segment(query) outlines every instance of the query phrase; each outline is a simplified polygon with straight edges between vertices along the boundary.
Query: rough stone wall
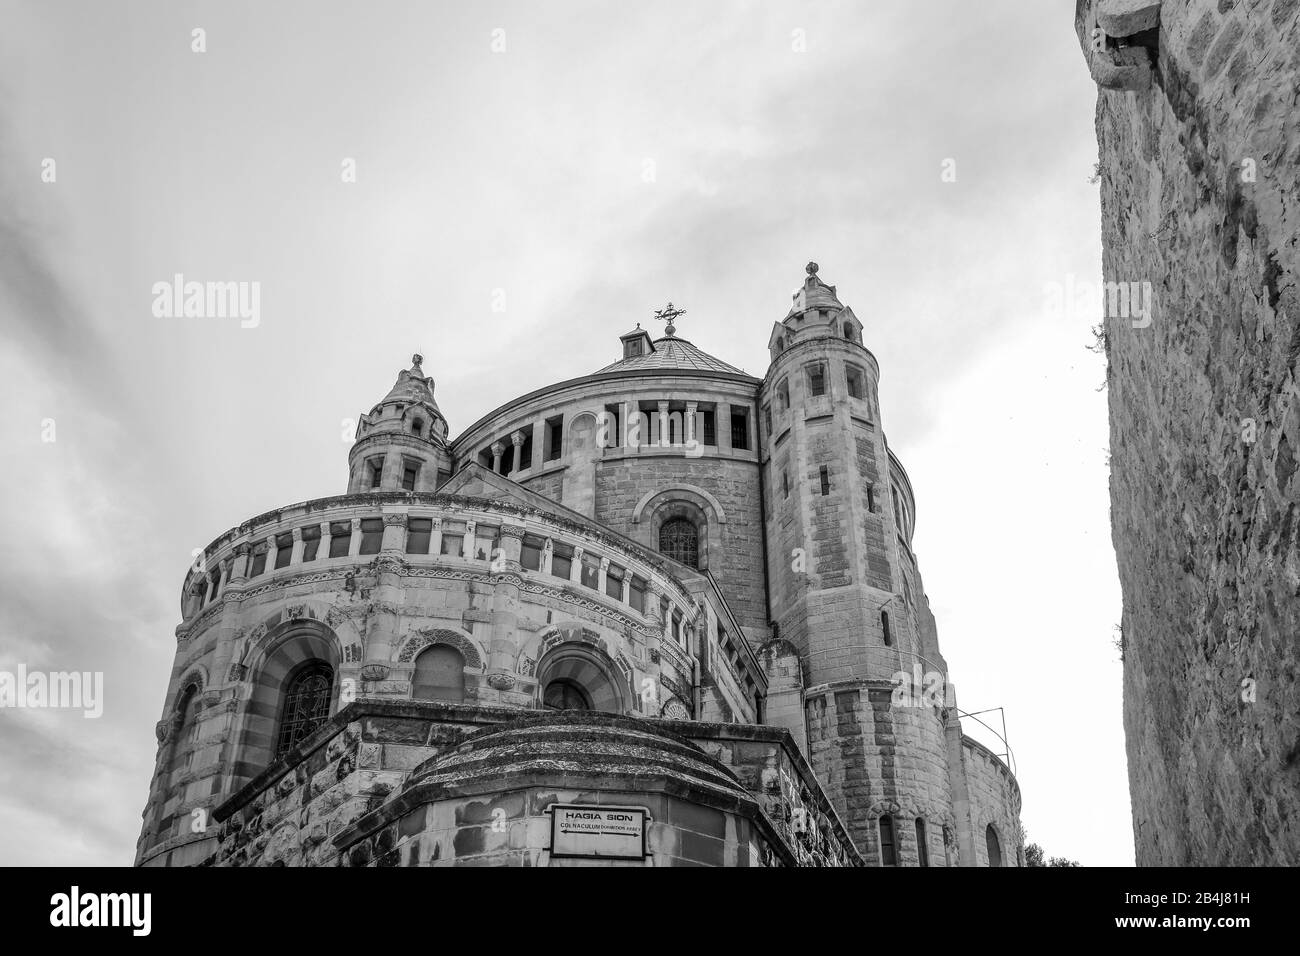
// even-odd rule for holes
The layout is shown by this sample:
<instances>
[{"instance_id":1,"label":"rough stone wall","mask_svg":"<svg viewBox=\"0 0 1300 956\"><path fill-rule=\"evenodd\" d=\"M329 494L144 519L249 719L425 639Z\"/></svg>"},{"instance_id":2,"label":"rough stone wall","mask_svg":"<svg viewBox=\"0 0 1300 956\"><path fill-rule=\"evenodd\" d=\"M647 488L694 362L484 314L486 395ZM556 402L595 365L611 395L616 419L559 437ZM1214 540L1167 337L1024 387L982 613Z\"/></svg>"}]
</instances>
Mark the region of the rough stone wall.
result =
<instances>
[{"instance_id":1,"label":"rough stone wall","mask_svg":"<svg viewBox=\"0 0 1300 956\"><path fill-rule=\"evenodd\" d=\"M878 819L883 813L894 816L900 865L918 865L914 822L918 816L925 819L929 837L953 825L953 814L944 719L934 708L926 706L892 706L893 685L885 681L855 682L810 690L806 701L810 762L845 820L856 845L870 865L881 865ZM930 852L930 866L946 865L944 858Z\"/></svg>"},{"instance_id":2,"label":"rough stone wall","mask_svg":"<svg viewBox=\"0 0 1300 956\"><path fill-rule=\"evenodd\" d=\"M975 866L984 867L990 866L986 833L988 826L992 825L997 836L1004 867L1023 865L1023 834L1019 820L1021 801L1019 786L1001 761L981 745L965 738L961 747L961 765L965 778L968 797L968 821L961 821L960 826L969 825Z\"/></svg>"},{"instance_id":3,"label":"rough stone wall","mask_svg":"<svg viewBox=\"0 0 1300 956\"><path fill-rule=\"evenodd\" d=\"M1113 314L1105 320L1110 406L1112 522L1123 595L1124 710L1137 862L1141 865L1300 864L1300 600L1300 523L1296 455L1300 432L1296 361L1300 351L1300 293L1296 281L1300 218L1300 4L1295 0L1165 0L1148 85L1133 91L1100 90L1097 109L1105 280L1151 284L1151 321ZM1090 0L1079 0L1075 25L1095 76L1097 59L1088 42L1099 10Z\"/></svg>"},{"instance_id":4,"label":"rough stone wall","mask_svg":"<svg viewBox=\"0 0 1300 956\"><path fill-rule=\"evenodd\" d=\"M713 496L725 512L726 522L710 521L708 529L708 568L718 580L737 621L746 628L765 629L767 616L762 563L763 531L757 466L752 462L712 457L693 459L680 454L652 457L632 456L596 464L596 520L656 551L659 545L651 519L656 502L652 502L643 515L634 514L637 504L649 493L662 491L666 504L676 500L675 489L699 488Z\"/></svg>"},{"instance_id":5,"label":"rough stone wall","mask_svg":"<svg viewBox=\"0 0 1300 956\"><path fill-rule=\"evenodd\" d=\"M508 708L367 699L356 702L236 794L215 813L213 864L220 866L570 865L569 861L550 861L543 849L550 837L545 808L558 801L650 805L655 822L649 833L652 865L760 865L754 845L760 839L744 819L662 796L639 792L634 800L584 792L505 790L417 809L362 840L336 845L335 838L369 812L386 804L418 765L455 747L476 731L518 716ZM753 796L798 866L861 865L845 829L809 766L783 731L762 726L661 720L648 723L686 737L729 768ZM498 808L505 810L505 828L491 826Z\"/></svg>"}]
</instances>

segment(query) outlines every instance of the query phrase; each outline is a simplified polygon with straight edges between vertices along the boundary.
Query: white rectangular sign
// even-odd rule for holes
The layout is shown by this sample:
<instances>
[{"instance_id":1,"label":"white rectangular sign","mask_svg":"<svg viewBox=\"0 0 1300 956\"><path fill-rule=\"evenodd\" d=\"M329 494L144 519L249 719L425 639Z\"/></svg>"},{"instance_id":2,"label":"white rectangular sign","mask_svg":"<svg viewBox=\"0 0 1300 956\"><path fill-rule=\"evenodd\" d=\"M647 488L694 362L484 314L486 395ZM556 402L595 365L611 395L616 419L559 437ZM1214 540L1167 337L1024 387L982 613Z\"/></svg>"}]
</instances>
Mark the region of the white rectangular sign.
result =
<instances>
[{"instance_id":1,"label":"white rectangular sign","mask_svg":"<svg viewBox=\"0 0 1300 956\"><path fill-rule=\"evenodd\" d=\"M556 857L589 857L631 859L643 859L646 855L646 825L647 813L646 808L556 804L552 806L551 856Z\"/></svg>"}]
</instances>

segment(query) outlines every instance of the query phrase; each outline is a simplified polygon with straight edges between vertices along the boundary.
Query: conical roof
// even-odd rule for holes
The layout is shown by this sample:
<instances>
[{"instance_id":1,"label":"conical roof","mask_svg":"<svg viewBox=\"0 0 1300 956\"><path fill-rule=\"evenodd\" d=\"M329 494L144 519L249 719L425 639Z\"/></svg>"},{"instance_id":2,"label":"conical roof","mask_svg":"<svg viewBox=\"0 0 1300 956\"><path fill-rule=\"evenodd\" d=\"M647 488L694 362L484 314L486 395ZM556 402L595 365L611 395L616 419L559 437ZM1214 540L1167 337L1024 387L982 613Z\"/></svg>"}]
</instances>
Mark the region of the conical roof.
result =
<instances>
[{"instance_id":1,"label":"conical roof","mask_svg":"<svg viewBox=\"0 0 1300 956\"><path fill-rule=\"evenodd\" d=\"M441 416L441 413L434 398L434 379L430 376L425 376L421 367L422 356L418 354L412 356L412 368L400 372L393 387L380 404L394 402L425 403Z\"/></svg>"}]
</instances>

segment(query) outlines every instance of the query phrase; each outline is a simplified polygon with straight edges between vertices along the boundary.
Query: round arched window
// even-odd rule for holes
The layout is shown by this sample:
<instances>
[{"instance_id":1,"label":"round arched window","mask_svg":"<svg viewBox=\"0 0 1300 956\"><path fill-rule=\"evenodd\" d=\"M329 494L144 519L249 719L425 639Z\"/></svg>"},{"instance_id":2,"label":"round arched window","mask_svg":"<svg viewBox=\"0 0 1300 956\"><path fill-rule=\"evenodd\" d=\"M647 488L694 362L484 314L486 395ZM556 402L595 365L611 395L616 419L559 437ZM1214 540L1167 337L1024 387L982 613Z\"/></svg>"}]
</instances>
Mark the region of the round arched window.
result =
<instances>
[{"instance_id":1,"label":"round arched window","mask_svg":"<svg viewBox=\"0 0 1300 956\"><path fill-rule=\"evenodd\" d=\"M421 652L416 659L412 682L412 698L459 702L464 701L465 661L461 653L451 646L439 644L432 646Z\"/></svg>"},{"instance_id":2,"label":"round arched window","mask_svg":"<svg viewBox=\"0 0 1300 956\"><path fill-rule=\"evenodd\" d=\"M277 756L283 755L310 735L328 719L332 696L333 670L329 665L321 661L314 661L301 668L289 681L286 687L276 752Z\"/></svg>"},{"instance_id":3,"label":"round arched window","mask_svg":"<svg viewBox=\"0 0 1300 956\"><path fill-rule=\"evenodd\" d=\"M564 710L592 710L590 698L582 687L574 681L562 679L550 681L546 688L543 700L544 706L549 709Z\"/></svg>"},{"instance_id":4,"label":"round arched window","mask_svg":"<svg viewBox=\"0 0 1300 956\"><path fill-rule=\"evenodd\" d=\"M998 868L1002 867L1002 857L1000 847L1000 843L994 826L991 824L986 827L986 845L988 860L988 866Z\"/></svg>"},{"instance_id":5,"label":"round arched window","mask_svg":"<svg viewBox=\"0 0 1300 956\"><path fill-rule=\"evenodd\" d=\"M674 518L662 524L659 534L659 549L662 554L689 567L698 569L699 563L698 530L695 524L687 518Z\"/></svg>"}]
</instances>

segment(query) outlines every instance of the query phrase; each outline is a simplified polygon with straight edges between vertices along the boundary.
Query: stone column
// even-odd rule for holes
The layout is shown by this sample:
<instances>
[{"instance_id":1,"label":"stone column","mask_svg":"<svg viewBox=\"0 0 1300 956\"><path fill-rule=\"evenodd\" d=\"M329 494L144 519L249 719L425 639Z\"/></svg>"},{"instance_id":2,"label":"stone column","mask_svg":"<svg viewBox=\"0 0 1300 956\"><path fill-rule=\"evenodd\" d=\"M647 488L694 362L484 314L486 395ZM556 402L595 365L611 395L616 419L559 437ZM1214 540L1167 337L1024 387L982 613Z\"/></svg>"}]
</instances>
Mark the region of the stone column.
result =
<instances>
[{"instance_id":1,"label":"stone column","mask_svg":"<svg viewBox=\"0 0 1300 956\"><path fill-rule=\"evenodd\" d=\"M442 530L442 519L438 516L431 518L430 555L441 555Z\"/></svg>"},{"instance_id":2,"label":"stone column","mask_svg":"<svg viewBox=\"0 0 1300 956\"><path fill-rule=\"evenodd\" d=\"M365 661L360 674L362 680L372 682L385 680L389 674L393 647L397 643L400 606L402 602L401 573L405 563L399 555L390 553L381 553L376 562L378 576L370 618L366 633ZM385 538L388 530L387 517L399 517L404 521L404 516L386 516Z\"/></svg>"},{"instance_id":3,"label":"stone column","mask_svg":"<svg viewBox=\"0 0 1300 956\"><path fill-rule=\"evenodd\" d=\"M381 544L381 551L400 554L405 552L406 527L407 515L404 511L383 514L384 526L383 536Z\"/></svg>"},{"instance_id":4,"label":"stone column","mask_svg":"<svg viewBox=\"0 0 1300 956\"><path fill-rule=\"evenodd\" d=\"M492 470L497 473L500 473L501 467L501 460L505 447L503 443L499 441L495 441L491 446L491 450L493 457Z\"/></svg>"},{"instance_id":5,"label":"stone column","mask_svg":"<svg viewBox=\"0 0 1300 956\"><path fill-rule=\"evenodd\" d=\"M669 401L659 401L658 406L659 432L656 444L660 447L668 447L670 436L669 423Z\"/></svg>"},{"instance_id":6,"label":"stone column","mask_svg":"<svg viewBox=\"0 0 1300 956\"><path fill-rule=\"evenodd\" d=\"M554 543L552 538L547 536L541 557L539 573L551 574L552 570L552 564Z\"/></svg>"},{"instance_id":7,"label":"stone column","mask_svg":"<svg viewBox=\"0 0 1300 956\"><path fill-rule=\"evenodd\" d=\"M524 529L520 526L503 524L501 528L500 546L504 554L505 569L497 578L492 603L487 684L499 691L508 691L516 685L514 663L519 641L517 632L521 576L520 556Z\"/></svg>"},{"instance_id":8,"label":"stone column","mask_svg":"<svg viewBox=\"0 0 1300 956\"><path fill-rule=\"evenodd\" d=\"M291 532L292 538L292 547L290 561L290 566L294 566L302 563L302 557L304 545L300 528L295 527Z\"/></svg>"},{"instance_id":9,"label":"stone column","mask_svg":"<svg viewBox=\"0 0 1300 956\"><path fill-rule=\"evenodd\" d=\"M696 417L698 406L698 402L688 402L686 406L686 411L685 420L683 424L684 438L684 444L688 444L696 439ZM716 420L715 422L715 432L716 430Z\"/></svg>"},{"instance_id":10,"label":"stone column","mask_svg":"<svg viewBox=\"0 0 1300 956\"><path fill-rule=\"evenodd\" d=\"M607 557L601 557L600 562L598 576L598 584L597 589L602 595L606 593L606 588L608 577L608 571L611 560Z\"/></svg>"},{"instance_id":11,"label":"stone column","mask_svg":"<svg viewBox=\"0 0 1300 956\"><path fill-rule=\"evenodd\" d=\"M361 518L354 518L350 520L351 533L349 547L348 556L354 558L358 556L361 542Z\"/></svg>"},{"instance_id":12,"label":"stone column","mask_svg":"<svg viewBox=\"0 0 1300 956\"><path fill-rule=\"evenodd\" d=\"M268 575L274 571L275 560L278 550L276 543L276 535L273 533L266 538L266 558L263 573Z\"/></svg>"},{"instance_id":13,"label":"stone column","mask_svg":"<svg viewBox=\"0 0 1300 956\"><path fill-rule=\"evenodd\" d=\"M569 579L571 583L581 584L582 560L586 550L581 546L576 546L573 552Z\"/></svg>"},{"instance_id":14,"label":"stone column","mask_svg":"<svg viewBox=\"0 0 1300 956\"><path fill-rule=\"evenodd\" d=\"M646 608L646 616L656 628L661 638L664 630L664 620L661 610L661 605L664 595L663 588L654 580L647 581Z\"/></svg>"},{"instance_id":15,"label":"stone column","mask_svg":"<svg viewBox=\"0 0 1300 956\"><path fill-rule=\"evenodd\" d=\"M316 560L324 560L329 558L330 552L331 531L330 522L325 521L320 523L320 537L317 549Z\"/></svg>"},{"instance_id":16,"label":"stone column","mask_svg":"<svg viewBox=\"0 0 1300 956\"><path fill-rule=\"evenodd\" d=\"M510 436L513 447L513 468L512 472L518 472L521 468L520 451L525 437L522 431L516 430Z\"/></svg>"},{"instance_id":17,"label":"stone column","mask_svg":"<svg viewBox=\"0 0 1300 956\"><path fill-rule=\"evenodd\" d=\"M471 559L475 557L475 539L477 522L469 519L466 524L464 537L462 541L461 554L460 556L467 559Z\"/></svg>"}]
</instances>

